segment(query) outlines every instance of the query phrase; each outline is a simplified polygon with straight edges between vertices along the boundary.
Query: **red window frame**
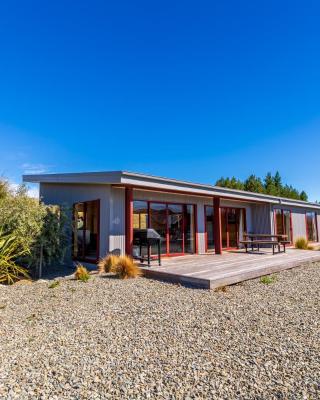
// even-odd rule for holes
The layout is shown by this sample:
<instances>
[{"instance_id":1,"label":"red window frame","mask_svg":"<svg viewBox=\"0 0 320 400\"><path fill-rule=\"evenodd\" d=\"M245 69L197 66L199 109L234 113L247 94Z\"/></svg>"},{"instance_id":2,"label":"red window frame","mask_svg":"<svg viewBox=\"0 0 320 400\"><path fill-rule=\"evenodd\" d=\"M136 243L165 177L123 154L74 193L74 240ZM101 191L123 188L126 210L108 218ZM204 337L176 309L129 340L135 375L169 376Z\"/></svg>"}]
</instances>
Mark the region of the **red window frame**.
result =
<instances>
[{"instance_id":1,"label":"red window frame","mask_svg":"<svg viewBox=\"0 0 320 400\"><path fill-rule=\"evenodd\" d=\"M213 210L212 218L213 228L214 226L214 205L204 205L204 217L205 235L205 252L208 252L208 240L207 223L207 214L206 212L208 207L211 207ZM214 235L214 230L213 233Z\"/></svg>"},{"instance_id":2,"label":"red window frame","mask_svg":"<svg viewBox=\"0 0 320 400\"><path fill-rule=\"evenodd\" d=\"M96 253L96 257L95 259L86 257L84 253L84 246L82 249L82 255L81 257L75 256L73 253L74 241L75 240L74 233L74 229L72 229L72 260L77 261L82 261L90 263L95 263L99 260L100 238L100 199L95 199L97 200L81 201L77 202L73 204L72 211L73 212L72 219L73 224L75 224L75 209L77 204L83 204L84 215L86 215L88 203L95 203L97 207L97 234ZM83 241L84 244L85 242L86 219L86 217L84 217L84 218Z\"/></svg>"},{"instance_id":3,"label":"red window frame","mask_svg":"<svg viewBox=\"0 0 320 400\"><path fill-rule=\"evenodd\" d=\"M190 254L196 254L198 253L197 224L197 205L193 203L183 203L166 201L148 200L138 198L133 200L133 202L138 201L145 202L147 203L148 217L148 228L150 228L150 204L154 203L157 204L162 204L166 205L166 239L165 237L166 245L166 253L163 253L162 256L170 257L174 256L178 256ZM170 248L169 236L168 213L169 215L168 205L177 205L186 206L190 205L193 206L194 214L194 253L185 253L185 236L184 231L185 225L184 216L182 222L183 240L183 252L179 253L171 253L168 251Z\"/></svg>"},{"instance_id":4,"label":"red window frame","mask_svg":"<svg viewBox=\"0 0 320 400\"><path fill-rule=\"evenodd\" d=\"M243 211L244 223L244 232L245 232L247 228L246 213L246 208L244 207L220 207L220 213L224 212L228 213L228 210L233 209L237 210L241 210ZM239 248L239 226L237 223L237 240L238 246L236 247L230 247L229 244L229 237L228 222L226 227L227 239L227 245L226 247L222 247L223 250L230 250ZM206 207L211 207L213 206L209 204L205 204L207 205L204 205L204 211L205 231L205 245L206 253L208 250L207 227L206 220ZM222 224L221 225L221 229L223 229ZM213 215L213 220L214 218L214 213ZM226 221L227 223L227 218ZM221 234L222 236L222 231Z\"/></svg>"}]
</instances>

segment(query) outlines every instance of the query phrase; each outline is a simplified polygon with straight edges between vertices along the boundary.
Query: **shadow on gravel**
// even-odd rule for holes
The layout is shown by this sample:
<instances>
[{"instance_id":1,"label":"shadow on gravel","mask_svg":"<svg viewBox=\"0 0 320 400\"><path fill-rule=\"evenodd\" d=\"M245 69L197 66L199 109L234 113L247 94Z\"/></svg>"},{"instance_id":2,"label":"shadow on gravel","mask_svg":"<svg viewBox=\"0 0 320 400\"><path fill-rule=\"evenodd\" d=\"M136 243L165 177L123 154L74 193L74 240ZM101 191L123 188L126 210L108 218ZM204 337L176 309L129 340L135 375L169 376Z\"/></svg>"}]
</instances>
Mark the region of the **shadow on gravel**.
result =
<instances>
[{"instance_id":1,"label":"shadow on gravel","mask_svg":"<svg viewBox=\"0 0 320 400\"><path fill-rule=\"evenodd\" d=\"M41 279L45 279L50 280L57 278L69 276L73 274L75 270L74 266L69 264L70 265L65 265L46 267L43 270L42 274Z\"/></svg>"}]
</instances>

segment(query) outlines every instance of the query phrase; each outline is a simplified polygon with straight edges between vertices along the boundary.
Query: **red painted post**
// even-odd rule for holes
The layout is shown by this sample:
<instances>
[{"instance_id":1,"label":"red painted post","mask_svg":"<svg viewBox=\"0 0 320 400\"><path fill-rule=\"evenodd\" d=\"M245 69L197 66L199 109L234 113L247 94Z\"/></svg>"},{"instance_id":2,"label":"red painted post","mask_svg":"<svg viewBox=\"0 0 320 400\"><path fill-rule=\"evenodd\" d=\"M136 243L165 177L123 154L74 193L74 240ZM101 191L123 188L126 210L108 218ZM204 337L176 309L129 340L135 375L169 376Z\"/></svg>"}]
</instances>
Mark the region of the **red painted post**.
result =
<instances>
[{"instance_id":1,"label":"red painted post","mask_svg":"<svg viewBox=\"0 0 320 400\"><path fill-rule=\"evenodd\" d=\"M126 187L125 190L125 251L127 255L132 255L133 233L133 189L130 187Z\"/></svg>"},{"instance_id":2,"label":"red painted post","mask_svg":"<svg viewBox=\"0 0 320 400\"><path fill-rule=\"evenodd\" d=\"M194 207L194 214L195 234L195 250L194 248L195 254L197 254L199 253L198 246L198 234L199 236L198 227L198 209L196 204L192 207Z\"/></svg>"},{"instance_id":3,"label":"red painted post","mask_svg":"<svg viewBox=\"0 0 320 400\"><path fill-rule=\"evenodd\" d=\"M215 254L222 254L222 245L221 224L221 215L220 202L220 198L218 197L214 197L213 199L214 213L214 234L215 250Z\"/></svg>"}]
</instances>

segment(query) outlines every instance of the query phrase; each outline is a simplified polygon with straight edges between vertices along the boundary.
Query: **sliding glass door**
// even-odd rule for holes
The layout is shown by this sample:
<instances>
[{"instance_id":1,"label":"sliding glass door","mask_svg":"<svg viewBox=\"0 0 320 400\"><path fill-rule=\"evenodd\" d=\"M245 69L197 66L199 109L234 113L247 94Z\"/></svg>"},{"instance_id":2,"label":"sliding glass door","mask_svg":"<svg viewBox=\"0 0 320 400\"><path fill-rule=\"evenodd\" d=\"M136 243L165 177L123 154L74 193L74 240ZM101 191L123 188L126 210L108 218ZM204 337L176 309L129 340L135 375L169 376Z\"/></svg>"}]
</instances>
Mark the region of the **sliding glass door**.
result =
<instances>
[{"instance_id":1,"label":"sliding glass door","mask_svg":"<svg viewBox=\"0 0 320 400\"><path fill-rule=\"evenodd\" d=\"M314 212L307 212L306 215L306 222L307 236L307 240L313 242L317 242L318 240L318 233L317 218L317 214Z\"/></svg>"},{"instance_id":2,"label":"sliding glass door","mask_svg":"<svg viewBox=\"0 0 320 400\"><path fill-rule=\"evenodd\" d=\"M245 209L241 208L233 208L223 207L220 209L221 219L221 232L222 248L227 249L235 248L239 247L239 241L243 239L243 236L246 228L245 213ZM206 205L205 208L205 215L206 237L206 247L207 251L214 250L215 246L214 237L214 207Z\"/></svg>"},{"instance_id":3,"label":"sliding glass door","mask_svg":"<svg viewBox=\"0 0 320 400\"><path fill-rule=\"evenodd\" d=\"M291 216L291 212L288 210L279 209L275 209L274 214L275 212L275 234L278 235L286 235L288 241L292 242L292 229Z\"/></svg>"},{"instance_id":4,"label":"sliding glass door","mask_svg":"<svg viewBox=\"0 0 320 400\"><path fill-rule=\"evenodd\" d=\"M183 253L184 251L183 241L184 237L183 230L183 210L182 205L174 204L168 204L168 224L169 246L169 253L173 254L178 253Z\"/></svg>"},{"instance_id":5,"label":"sliding glass door","mask_svg":"<svg viewBox=\"0 0 320 400\"><path fill-rule=\"evenodd\" d=\"M83 202L74 204L73 211L73 257L80 260L95 261L98 259L99 255L98 251L99 243L99 221L100 203L98 199L94 201Z\"/></svg>"},{"instance_id":6,"label":"sliding glass door","mask_svg":"<svg viewBox=\"0 0 320 400\"><path fill-rule=\"evenodd\" d=\"M241 208L234 208L222 207L221 210L222 247L227 249L238 248L239 246L239 240L242 240L245 229L245 209Z\"/></svg>"},{"instance_id":7,"label":"sliding glass door","mask_svg":"<svg viewBox=\"0 0 320 400\"><path fill-rule=\"evenodd\" d=\"M150 203L149 211L150 213L150 221L149 228L153 228L162 238L161 245L161 253L163 254L167 253L167 208L165 204L161 203ZM152 249L152 252L155 253L157 249Z\"/></svg>"},{"instance_id":8,"label":"sliding glass door","mask_svg":"<svg viewBox=\"0 0 320 400\"><path fill-rule=\"evenodd\" d=\"M161 253L167 255L190 253L195 253L195 206L190 204L178 204L135 200L133 203L133 229L138 229L151 228L156 230L162 238L161 247ZM156 253L155 247L151 253Z\"/></svg>"},{"instance_id":9,"label":"sliding glass door","mask_svg":"<svg viewBox=\"0 0 320 400\"><path fill-rule=\"evenodd\" d=\"M205 217L206 237L206 250L208 251L212 251L215 249L214 234L214 207L212 206L206 205L205 208Z\"/></svg>"},{"instance_id":10,"label":"sliding glass door","mask_svg":"<svg viewBox=\"0 0 320 400\"><path fill-rule=\"evenodd\" d=\"M183 218L184 232L184 253L188 253L192 254L195 253L196 239L195 241L196 229L196 206L188 204L188 205L184 204L186 205L183 205L184 214Z\"/></svg>"}]
</instances>

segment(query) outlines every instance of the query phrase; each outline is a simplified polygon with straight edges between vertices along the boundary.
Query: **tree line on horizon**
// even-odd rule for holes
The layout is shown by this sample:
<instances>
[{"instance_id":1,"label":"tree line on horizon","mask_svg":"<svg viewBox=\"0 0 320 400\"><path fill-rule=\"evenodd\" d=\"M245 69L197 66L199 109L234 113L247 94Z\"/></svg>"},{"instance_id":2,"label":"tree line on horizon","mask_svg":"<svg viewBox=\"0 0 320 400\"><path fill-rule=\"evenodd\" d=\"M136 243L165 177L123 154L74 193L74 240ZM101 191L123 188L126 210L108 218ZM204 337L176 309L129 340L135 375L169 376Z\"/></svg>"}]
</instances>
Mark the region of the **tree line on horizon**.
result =
<instances>
[{"instance_id":1,"label":"tree line on horizon","mask_svg":"<svg viewBox=\"0 0 320 400\"><path fill-rule=\"evenodd\" d=\"M285 184L282 183L282 179L278 170L273 176L270 172L262 179L258 177L253 174L243 181L234 177L230 178L228 177L226 178L222 177L216 182L216 186L224 187L234 189L257 193L259 193L299 200L308 201L308 195L304 190L300 191L295 188L291 185Z\"/></svg>"}]
</instances>

